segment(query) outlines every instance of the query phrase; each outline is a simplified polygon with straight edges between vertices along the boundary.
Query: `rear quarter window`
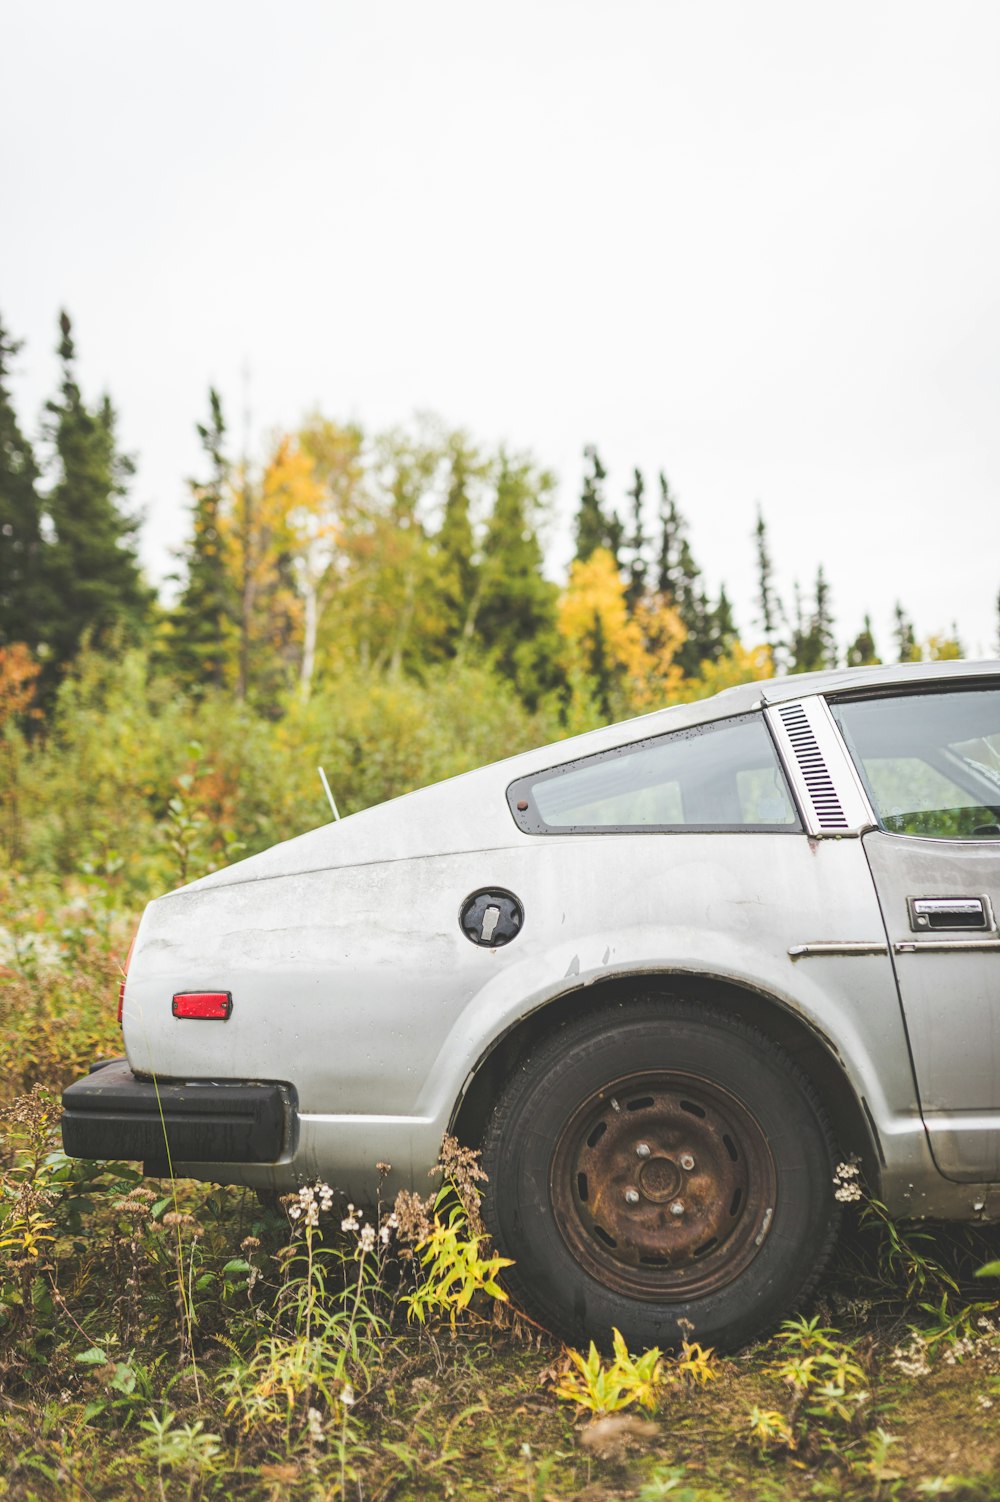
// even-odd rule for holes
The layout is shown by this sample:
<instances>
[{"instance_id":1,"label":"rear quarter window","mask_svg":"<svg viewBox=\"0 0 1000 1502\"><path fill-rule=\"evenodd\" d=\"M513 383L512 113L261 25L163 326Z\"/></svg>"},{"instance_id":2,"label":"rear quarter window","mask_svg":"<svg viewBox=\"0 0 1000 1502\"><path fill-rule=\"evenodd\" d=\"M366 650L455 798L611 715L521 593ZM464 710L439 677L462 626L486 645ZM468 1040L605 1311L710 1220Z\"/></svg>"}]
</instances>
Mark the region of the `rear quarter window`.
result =
<instances>
[{"instance_id":1,"label":"rear quarter window","mask_svg":"<svg viewBox=\"0 0 1000 1502\"><path fill-rule=\"evenodd\" d=\"M663 832L728 830L800 831L801 826L768 731L760 715L754 714L640 741L519 779L508 788L508 801L516 822L527 833Z\"/></svg>"}]
</instances>

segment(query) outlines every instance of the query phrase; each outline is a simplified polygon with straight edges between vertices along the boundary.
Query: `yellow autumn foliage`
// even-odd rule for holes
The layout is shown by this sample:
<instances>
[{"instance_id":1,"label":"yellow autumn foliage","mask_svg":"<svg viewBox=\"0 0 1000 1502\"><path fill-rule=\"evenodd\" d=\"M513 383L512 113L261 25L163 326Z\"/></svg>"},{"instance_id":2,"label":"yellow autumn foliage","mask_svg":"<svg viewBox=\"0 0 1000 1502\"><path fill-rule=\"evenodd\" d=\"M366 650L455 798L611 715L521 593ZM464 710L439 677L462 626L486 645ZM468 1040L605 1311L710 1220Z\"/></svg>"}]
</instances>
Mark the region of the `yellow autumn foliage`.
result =
<instances>
[{"instance_id":1,"label":"yellow autumn foliage","mask_svg":"<svg viewBox=\"0 0 1000 1502\"><path fill-rule=\"evenodd\" d=\"M655 596L640 602L633 616L628 613L625 584L609 550L597 549L588 560L573 562L568 582L558 602L557 627L566 645L566 665L570 672L589 670L598 621L604 653L609 667L623 683L631 704L641 709L674 699L683 679L674 659L687 634L677 611Z\"/></svg>"},{"instance_id":2,"label":"yellow autumn foliage","mask_svg":"<svg viewBox=\"0 0 1000 1502\"><path fill-rule=\"evenodd\" d=\"M698 677L684 679L675 697L675 702L690 702L711 696L729 687L773 677L775 672L771 648L765 644L745 648L736 638L725 654L716 661L703 661L700 665Z\"/></svg>"}]
</instances>

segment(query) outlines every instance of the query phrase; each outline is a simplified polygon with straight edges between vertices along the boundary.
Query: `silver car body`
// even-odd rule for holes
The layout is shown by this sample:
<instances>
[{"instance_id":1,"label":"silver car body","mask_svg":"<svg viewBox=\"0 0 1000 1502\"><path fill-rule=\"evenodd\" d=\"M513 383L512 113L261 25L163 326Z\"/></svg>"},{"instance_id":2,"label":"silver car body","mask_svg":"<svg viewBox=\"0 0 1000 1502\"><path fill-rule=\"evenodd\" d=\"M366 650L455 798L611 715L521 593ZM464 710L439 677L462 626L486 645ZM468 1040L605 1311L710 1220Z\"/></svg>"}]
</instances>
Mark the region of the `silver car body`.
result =
<instances>
[{"instance_id":1,"label":"silver car body","mask_svg":"<svg viewBox=\"0 0 1000 1502\"><path fill-rule=\"evenodd\" d=\"M282 1191L320 1176L359 1197L372 1182L375 1161L389 1162L397 1184L424 1187L443 1138L478 1087L488 1110L490 1060L555 1009L584 1005L596 988L640 991L665 977L676 994L711 995L715 987L817 1069L846 1147L863 1155L876 1191L894 1214L995 1219L1000 1208L1000 943L991 911L1000 907L1000 842L927 840L883 833L829 707L842 693L1000 679L1000 665L960 663L849 670L759 682L514 757L309 832L149 903L137 935L124 994L124 1042L132 1071L159 1079L287 1081L294 1104L281 1156L274 1163L174 1163L176 1173ZM798 807L801 834L737 832L530 834L517 827L505 794L517 778L647 738L749 713L764 716ZM906 921L906 898L987 893L988 930L971 936L920 935ZM524 909L523 932L504 948L471 944L459 924L467 895L494 886L517 894ZM170 998L179 991L218 989L232 994L232 1017L210 1024L173 1017Z\"/></svg>"}]
</instances>

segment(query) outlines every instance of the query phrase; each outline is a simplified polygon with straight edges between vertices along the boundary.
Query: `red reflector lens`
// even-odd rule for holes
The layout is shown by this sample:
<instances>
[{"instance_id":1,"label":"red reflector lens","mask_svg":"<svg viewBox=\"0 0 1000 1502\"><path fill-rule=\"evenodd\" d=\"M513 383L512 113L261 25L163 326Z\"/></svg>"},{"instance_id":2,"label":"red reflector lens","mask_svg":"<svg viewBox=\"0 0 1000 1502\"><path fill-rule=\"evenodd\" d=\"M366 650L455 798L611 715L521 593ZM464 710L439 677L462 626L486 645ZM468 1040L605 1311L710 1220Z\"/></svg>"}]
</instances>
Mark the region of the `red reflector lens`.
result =
<instances>
[{"instance_id":1,"label":"red reflector lens","mask_svg":"<svg viewBox=\"0 0 1000 1502\"><path fill-rule=\"evenodd\" d=\"M137 930L130 943L122 973L122 977L119 987L118 994L117 1017L118 1024L122 1026L123 1018L123 1007L127 975L137 935Z\"/></svg>"},{"instance_id":2,"label":"red reflector lens","mask_svg":"<svg viewBox=\"0 0 1000 1502\"><path fill-rule=\"evenodd\" d=\"M180 1018L215 1020L228 1020L233 1006L231 992L191 992L189 993L178 993L173 996L172 1006L173 1016Z\"/></svg>"}]
</instances>

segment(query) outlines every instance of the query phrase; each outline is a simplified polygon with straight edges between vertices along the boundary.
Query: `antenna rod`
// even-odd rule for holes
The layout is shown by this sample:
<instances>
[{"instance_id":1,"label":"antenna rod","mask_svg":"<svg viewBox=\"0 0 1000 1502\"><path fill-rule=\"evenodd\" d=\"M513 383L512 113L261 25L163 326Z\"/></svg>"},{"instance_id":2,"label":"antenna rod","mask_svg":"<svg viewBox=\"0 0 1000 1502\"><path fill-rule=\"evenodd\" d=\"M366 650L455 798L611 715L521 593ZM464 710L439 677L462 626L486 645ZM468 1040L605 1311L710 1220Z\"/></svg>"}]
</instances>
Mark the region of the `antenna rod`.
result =
<instances>
[{"instance_id":1,"label":"antenna rod","mask_svg":"<svg viewBox=\"0 0 1000 1502\"><path fill-rule=\"evenodd\" d=\"M323 788L332 810L335 821L340 821L340 815L324 770L321 765L317 770L322 783Z\"/></svg>"}]
</instances>

